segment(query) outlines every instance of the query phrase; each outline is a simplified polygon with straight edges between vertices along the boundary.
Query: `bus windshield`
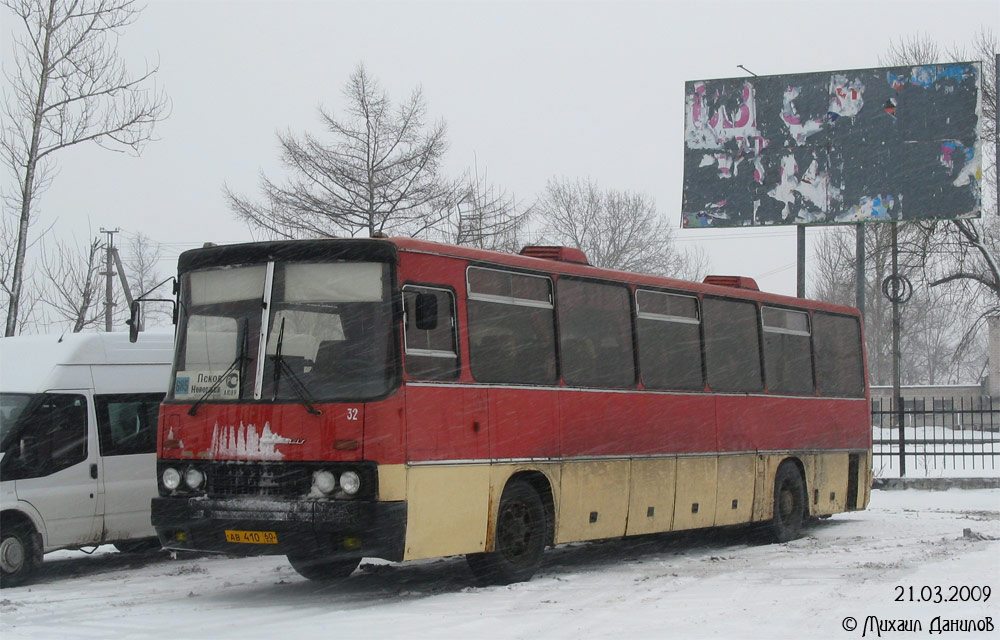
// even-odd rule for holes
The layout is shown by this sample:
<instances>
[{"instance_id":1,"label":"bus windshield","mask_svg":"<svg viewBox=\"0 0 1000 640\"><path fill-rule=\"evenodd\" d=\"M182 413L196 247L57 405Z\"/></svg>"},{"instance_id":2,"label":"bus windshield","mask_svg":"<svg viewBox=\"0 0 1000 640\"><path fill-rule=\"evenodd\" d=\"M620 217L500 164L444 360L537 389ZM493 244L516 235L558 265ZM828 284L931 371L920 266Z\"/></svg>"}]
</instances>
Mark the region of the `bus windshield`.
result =
<instances>
[{"instance_id":1,"label":"bus windshield","mask_svg":"<svg viewBox=\"0 0 1000 640\"><path fill-rule=\"evenodd\" d=\"M183 275L180 332L172 398L179 400L240 400L253 399L298 401L363 400L386 394L394 378L390 276L388 264L371 262L334 262L326 263L272 263L196 270ZM261 335L267 336L263 351L260 347Z\"/></svg>"}]
</instances>

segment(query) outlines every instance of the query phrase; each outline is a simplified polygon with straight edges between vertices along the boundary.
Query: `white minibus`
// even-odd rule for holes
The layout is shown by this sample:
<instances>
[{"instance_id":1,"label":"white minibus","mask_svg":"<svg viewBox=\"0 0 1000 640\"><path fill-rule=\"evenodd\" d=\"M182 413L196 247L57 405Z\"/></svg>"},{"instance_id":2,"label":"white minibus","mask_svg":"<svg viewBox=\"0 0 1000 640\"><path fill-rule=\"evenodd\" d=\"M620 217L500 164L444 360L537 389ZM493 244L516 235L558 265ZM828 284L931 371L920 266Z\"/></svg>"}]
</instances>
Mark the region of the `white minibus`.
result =
<instances>
[{"instance_id":1,"label":"white minibus","mask_svg":"<svg viewBox=\"0 0 1000 640\"><path fill-rule=\"evenodd\" d=\"M155 471L156 425L159 405L168 386L173 338L171 334L146 333L136 345L129 342L127 333L64 334L0 338L0 586L7 587L24 583L40 565L43 554L60 549L73 549L112 543L122 552L159 548L150 520L150 501L157 493Z\"/></svg>"}]
</instances>

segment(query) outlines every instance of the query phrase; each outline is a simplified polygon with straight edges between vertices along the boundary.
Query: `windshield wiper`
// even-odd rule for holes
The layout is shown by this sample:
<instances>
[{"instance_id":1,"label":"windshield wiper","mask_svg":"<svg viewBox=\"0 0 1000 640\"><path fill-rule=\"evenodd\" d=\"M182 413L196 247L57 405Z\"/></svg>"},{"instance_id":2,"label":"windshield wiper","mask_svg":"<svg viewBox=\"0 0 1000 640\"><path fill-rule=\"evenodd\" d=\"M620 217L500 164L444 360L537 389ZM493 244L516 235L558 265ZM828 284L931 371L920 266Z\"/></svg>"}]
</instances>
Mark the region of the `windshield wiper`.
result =
<instances>
[{"instance_id":1,"label":"windshield wiper","mask_svg":"<svg viewBox=\"0 0 1000 640\"><path fill-rule=\"evenodd\" d=\"M242 397L242 388L245 370L245 364L250 358L246 354L248 347L248 320L244 319L240 340L240 347L237 356L221 376L217 378L201 397L192 405L187 414L192 416L196 415L197 408L214 393L218 390L221 384L228 376L232 372L238 370L238 382L237 391L238 397Z\"/></svg>"},{"instance_id":2,"label":"windshield wiper","mask_svg":"<svg viewBox=\"0 0 1000 640\"><path fill-rule=\"evenodd\" d=\"M282 318L275 350L275 354L271 357L274 362L272 401L276 400L279 390L281 375L283 370L288 374L292 389L302 404L311 415L321 415L321 411L315 409L312 403L314 401L305 386L285 360L282 354L284 327L285 329L285 318Z\"/></svg>"}]
</instances>

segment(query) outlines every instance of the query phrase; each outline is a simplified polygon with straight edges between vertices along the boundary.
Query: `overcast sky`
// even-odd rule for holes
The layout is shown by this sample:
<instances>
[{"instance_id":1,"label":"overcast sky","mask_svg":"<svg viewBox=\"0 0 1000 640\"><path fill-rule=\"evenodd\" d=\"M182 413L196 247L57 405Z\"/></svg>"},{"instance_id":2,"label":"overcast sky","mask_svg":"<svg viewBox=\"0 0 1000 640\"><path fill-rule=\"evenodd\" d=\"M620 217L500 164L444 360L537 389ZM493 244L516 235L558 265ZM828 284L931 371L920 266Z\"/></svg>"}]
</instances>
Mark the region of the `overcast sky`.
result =
<instances>
[{"instance_id":1,"label":"overcast sky","mask_svg":"<svg viewBox=\"0 0 1000 640\"><path fill-rule=\"evenodd\" d=\"M530 203L551 177L592 178L604 187L650 193L673 227L680 224L684 83L689 80L741 76L738 63L761 75L874 67L892 39L925 33L944 46L966 42L983 26L1000 31L1000 3L996 0L866 1L569 2L394 2L153 0L121 41L120 51L132 68L159 61L157 80L172 100L172 114L155 129L158 137L138 158L85 145L59 154L60 174L41 200L37 231L57 223L52 232L66 238L107 227L143 233L166 246L162 275L173 273L178 252L209 242L249 241L250 232L233 218L222 197L223 182L244 193L256 193L260 170L278 178L276 130L319 132L317 105L337 111L343 108L342 86L360 61L397 101L421 85L431 118L446 120L450 145L446 166L456 176L476 162L492 181ZM715 272L756 277L764 290L795 295L795 230L791 227L676 231L681 246L702 245ZM12 21L3 16L1 56L9 65Z\"/></svg>"}]
</instances>

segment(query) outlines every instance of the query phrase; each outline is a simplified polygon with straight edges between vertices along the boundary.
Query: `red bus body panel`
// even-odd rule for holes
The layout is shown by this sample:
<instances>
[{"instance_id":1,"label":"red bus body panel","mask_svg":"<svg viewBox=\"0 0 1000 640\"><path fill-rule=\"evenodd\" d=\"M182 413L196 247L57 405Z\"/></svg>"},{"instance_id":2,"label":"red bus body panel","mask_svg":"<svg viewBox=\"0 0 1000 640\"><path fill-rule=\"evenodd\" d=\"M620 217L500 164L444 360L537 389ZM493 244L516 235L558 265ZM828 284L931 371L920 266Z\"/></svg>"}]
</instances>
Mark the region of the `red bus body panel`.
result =
<instances>
[{"instance_id":1,"label":"red bus body panel","mask_svg":"<svg viewBox=\"0 0 1000 640\"><path fill-rule=\"evenodd\" d=\"M864 399L675 392L646 392L638 388L626 390L584 390L558 386L479 385L472 377L468 365L469 347L465 293L467 267L472 264L514 267L550 275L555 281L562 275L601 277L629 283L699 294L725 295L772 304L858 315L855 309L744 289L605 270L571 262L502 254L461 247L450 247L413 239L392 239L398 250L398 283L441 285L455 290L462 375L456 380L436 383L404 380L402 387L380 402L317 405L323 415L312 416L299 404L246 403L237 405L205 404L189 417L189 405L165 404L161 413L160 458L249 459L238 443L241 424L246 435L252 427L259 437L265 425L283 440L274 446L284 460L376 461L381 464L429 461L534 459L782 450L869 448L867 387ZM184 446L163 446L170 428L175 436L166 445L182 441ZM348 420L347 409L358 409L357 420ZM231 436L238 446L227 446ZM227 447L212 440L225 439Z\"/></svg>"}]
</instances>

